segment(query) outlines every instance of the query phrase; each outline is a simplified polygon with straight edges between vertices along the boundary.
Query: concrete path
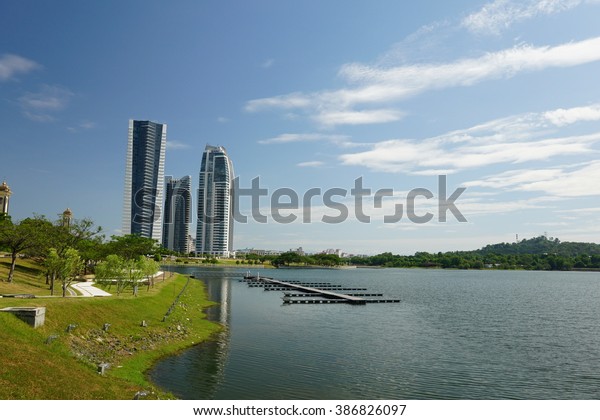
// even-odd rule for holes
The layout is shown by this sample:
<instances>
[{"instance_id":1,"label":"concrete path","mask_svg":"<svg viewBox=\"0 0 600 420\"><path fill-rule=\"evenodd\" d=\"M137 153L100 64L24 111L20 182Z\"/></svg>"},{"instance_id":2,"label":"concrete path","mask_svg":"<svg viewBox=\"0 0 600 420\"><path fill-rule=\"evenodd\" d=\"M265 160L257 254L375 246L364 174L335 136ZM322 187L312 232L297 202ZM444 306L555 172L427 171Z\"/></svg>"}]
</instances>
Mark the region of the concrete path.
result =
<instances>
[{"instance_id":1,"label":"concrete path","mask_svg":"<svg viewBox=\"0 0 600 420\"><path fill-rule=\"evenodd\" d=\"M86 282L75 283L71 284L68 290L71 292L71 288L75 290L80 293L80 297L92 297L107 296L111 296L111 294L105 291L94 286L94 281L90 281ZM164 273L161 271L159 271L151 277L155 278L160 276ZM142 282L146 281L146 278L139 281Z\"/></svg>"},{"instance_id":2,"label":"concrete path","mask_svg":"<svg viewBox=\"0 0 600 420\"><path fill-rule=\"evenodd\" d=\"M111 294L103 290L93 286L95 282L82 282L80 283L73 283L70 287L76 290L80 293L82 297L90 297L107 296L111 296Z\"/></svg>"}]
</instances>

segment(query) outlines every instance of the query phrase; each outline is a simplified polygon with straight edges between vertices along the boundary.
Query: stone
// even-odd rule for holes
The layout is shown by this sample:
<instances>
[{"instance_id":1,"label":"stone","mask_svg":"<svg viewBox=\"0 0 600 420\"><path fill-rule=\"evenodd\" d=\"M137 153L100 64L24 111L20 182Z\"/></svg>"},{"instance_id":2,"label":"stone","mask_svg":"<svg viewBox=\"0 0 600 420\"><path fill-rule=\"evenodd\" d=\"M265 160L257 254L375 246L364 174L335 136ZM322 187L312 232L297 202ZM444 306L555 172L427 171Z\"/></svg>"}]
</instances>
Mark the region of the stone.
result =
<instances>
[{"instance_id":1,"label":"stone","mask_svg":"<svg viewBox=\"0 0 600 420\"><path fill-rule=\"evenodd\" d=\"M106 370L109 368L110 364L106 363L100 363L98 366L98 372L100 375L104 375Z\"/></svg>"},{"instance_id":2,"label":"stone","mask_svg":"<svg viewBox=\"0 0 600 420\"><path fill-rule=\"evenodd\" d=\"M46 340L45 344L50 344L60 336L56 335L50 335Z\"/></svg>"},{"instance_id":3,"label":"stone","mask_svg":"<svg viewBox=\"0 0 600 420\"><path fill-rule=\"evenodd\" d=\"M44 325L45 319L46 307L8 307L6 308L0 309L0 311L7 312L14 314L18 318L25 322L34 328L40 327Z\"/></svg>"}]
</instances>

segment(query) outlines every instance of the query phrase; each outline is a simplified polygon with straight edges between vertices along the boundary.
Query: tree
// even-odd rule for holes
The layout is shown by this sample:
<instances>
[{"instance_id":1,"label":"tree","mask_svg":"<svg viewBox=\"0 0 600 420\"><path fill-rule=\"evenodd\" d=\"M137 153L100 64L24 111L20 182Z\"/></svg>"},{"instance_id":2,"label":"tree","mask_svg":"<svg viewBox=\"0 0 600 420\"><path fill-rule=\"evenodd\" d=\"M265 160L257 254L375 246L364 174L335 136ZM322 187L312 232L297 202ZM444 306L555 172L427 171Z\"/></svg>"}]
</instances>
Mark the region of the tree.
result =
<instances>
[{"instance_id":1,"label":"tree","mask_svg":"<svg viewBox=\"0 0 600 420\"><path fill-rule=\"evenodd\" d=\"M95 278L97 283L108 285L110 288L114 283L117 288L117 295L119 295L126 285L126 281L125 264L123 259L117 255L111 254L106 257L105 260L97 264L95 270Z\"/></svg>"},{"instance_id":2,"label":"tree","mask_svg":"<svg viewBox=\"0 0 600 420\"><path fill-rule=\"evenodd\" d=\"M73 248L67 248L62 257L55 248L51 248L46 259L46 266L51 273L52 277L52 289L54 284L54 279L60 280L62 287L62 296L66 298L66 292L68 287L74 279L80 272L83 266L81 259L77 250Z\"/></svg>"},{"instance_id":3,"label":"tree","mask_svg":"<svg viewBox=\"0 0 600 420\"><path fill-rule=\"evenodd\" d=\"M139 282L144 276L144 265L145 257L141 256L137 259L128 259L124 260L124 270L126 274L126 283L124 287L130 286L132 289L134 295L137 296Z\"/></svg>"},{"instance_id":4,"label":"tree","mask_svg":"<svg viewBox=\"0 0 600 420\"><path fill-rule=\"evenodd\" d=\"M304 263L305 261L304 257L295 252L285 252L275 258L272 263L276 266L284 265L288 265L292 263Z\"/></svg>"},{"instance_id":5,"label":"tree","mask_svg":"<svg viewBox=\"0 0 600 420\"><path fill-rule=\"evenodd\" d=\"M117 255L126 260L132 260L136 259L140 256L153 255L157 253L158 247L156 240L139 236L135 234L128 234L130 235L118 236L112 236L110 242L106 244L106 252L108 255L112 254Z\"/></svg>"},{"instance_id":6,"label":"tree","mask_svg":"<svg viewBox=\"0 0 600 420\"><path fill-rule=\"evenodd\" d=\"M55 281L57 277L58 272L60 269L60 258L56 249L52 248L48 254L48 255L44 261L44 265L46 268L46 274L47 282L49 282L51 294L53 297L54 293L54 287Z\"/></svg>"},{"instance_id":7,"label":"tree","mask_svg":"<svg viewBox=\"0 0 600 420\"><path fill-rule=\"evenodd\" d=\"M146 278L149 291L150 286L154 286L154 276L158 271L160 267L160 264L152 259L149 259L144 257L140 257L139 262L139 267L142 273L142 276Z\"/></svg>"},{"instance_id":8,"label":"tree","mask_svg":"<svg viewBox=\"0 0 600 420\"><path fill-rule=\"evenodd\" d=\"M82 240L78 243L77 248L84 263L84 275L87 274L88 270L93 268L102 259L103 251L103 245L101 236Z\"/></svg>"},{"instance_id":9,"label":"tree","mask_svg":"<svg viewBox=\"0 0 600 420\"><path fill-rule=\"evenodd\" d=\"M41 233L47 229L49 222L42 218L28 218L14 224L10 219L5 219L0 222L0 245L8 250L11 254L11 264L8 275L7 282L12 283L14 276L14 272L18 255L33 248L40 243L41 237Z\"/></svg>"}]
</instances>

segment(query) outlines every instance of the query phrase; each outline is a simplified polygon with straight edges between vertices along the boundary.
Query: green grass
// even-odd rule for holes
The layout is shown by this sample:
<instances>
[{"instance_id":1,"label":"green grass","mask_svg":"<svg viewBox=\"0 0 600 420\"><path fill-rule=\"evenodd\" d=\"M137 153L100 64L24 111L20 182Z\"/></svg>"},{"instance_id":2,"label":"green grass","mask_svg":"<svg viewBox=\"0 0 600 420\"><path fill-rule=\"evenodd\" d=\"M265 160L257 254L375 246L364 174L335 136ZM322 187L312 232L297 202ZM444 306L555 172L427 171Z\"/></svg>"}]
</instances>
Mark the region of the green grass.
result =
<instances>
[{"instance_id":1,"label":"green grass","mask_svg":"<svg viewBox=\"0 0 600 420\"><path fill-rule=\"evenodd\" d=\"M31 260L23 259L17 259L17 264L15 270L13 283L6 283L7 280L11 262L10 258L0 258L0 294L11 294L28 293L38 295L50 295L50 291L45 283L45 277L41 267ZM55 294L60 293L60 285L55 285Z\"/></svg>"},{"instance_id":2,"label":"green grass","mask_svg":"<svg viewBox=\"0 0 600 420\"><path fill-rule=\"evenodd\" d=\"M137 298L129 292L118 297L86 298L40 298L29 300L0 298L0 307L15 306L46 306L46 325L35 330L9 313L0 313L0 342L3 348L0 354L0 399L131 399L137 391L145 390L155 392L150 396L163 398L170 396L151 386L143 373L158 359L206 339L222 327L217 324L207 321L203 310L209 305L202 282L191 281L171 315L163 322L164 315L186 282L184 276L176 276L148 290L142 288ZM97 374L97 364L103 362L111 363L105 377ZM78 325L72 332L65 332L69 323ZM50 344L45 343L50 335L59 336ZM101 329L104 323L112 324L106 332ZM147 327L140 326L142 320L146 321Z\"/></svg>"}]
</instances>

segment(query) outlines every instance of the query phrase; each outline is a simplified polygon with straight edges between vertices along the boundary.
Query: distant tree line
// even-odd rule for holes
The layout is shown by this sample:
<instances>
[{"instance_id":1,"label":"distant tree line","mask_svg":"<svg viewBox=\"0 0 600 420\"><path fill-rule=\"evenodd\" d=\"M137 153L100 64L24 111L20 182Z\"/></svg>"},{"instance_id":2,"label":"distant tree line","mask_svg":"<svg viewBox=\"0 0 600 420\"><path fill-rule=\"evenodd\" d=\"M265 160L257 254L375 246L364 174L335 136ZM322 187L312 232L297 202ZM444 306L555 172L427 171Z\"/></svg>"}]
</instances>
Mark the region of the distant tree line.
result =
<instances>
[{"instance_id":1,"label":"distant tree line","mask_svg":"<svg viewBox=\"0 0 600 420\"><path fill-rule=\"evenodd\" d=\"M246 264L264 264L265 262L269 262L274 266L278 267L291 266L319 266L330 267L342 265L348 263L348 261L336 255L330 254L301 255L295 252L291 251L276 255L259 255L255 253L250 253L245 255L243 260L237 260L241 263Z\"/></svg>"},{"instance_id":2,"label":"distant tree line","mask_svg":"<svg viewBox=\"0 0 600 420\"><path fill-rule=\"evenodd\" d=\"M473 251L462 251L439 253L418 252L411 256L396 255L389 252L367 257L350 257L350 264L370 266L393 267L453 268L458 269L482 269L486 268L497 269L555 270L590 269L600 269L600 245L591 243L567 242L562 242L558 239L541 236L534 238L513 243L504 243L489 245L481 249Z\"/></svg>"},{"instance_id":3,"label":"distant tree line","mask_svg":"<svg viewBox=\"0 0 600 420\"><path fill-rule=\"evenodd\" d=\"M461 251L438 253L418 252L413 255L401 255L387 252L371 256L355 256L347 258L341 258L336 255L327 254L301 255L295 252L286 252L276 256L263 256L251 253L245 256L246 260L263 263L269 260L275 267L298 266L323 266L330 267L344 265L352 265L382 267L406 267L462 269L504 269L549 270L600 269L600 245L592 243L568 242L562 242L558 239L541 236L512 243L502 243L490 245L475 251Z\"/></svg>"}]
</instances>

